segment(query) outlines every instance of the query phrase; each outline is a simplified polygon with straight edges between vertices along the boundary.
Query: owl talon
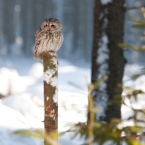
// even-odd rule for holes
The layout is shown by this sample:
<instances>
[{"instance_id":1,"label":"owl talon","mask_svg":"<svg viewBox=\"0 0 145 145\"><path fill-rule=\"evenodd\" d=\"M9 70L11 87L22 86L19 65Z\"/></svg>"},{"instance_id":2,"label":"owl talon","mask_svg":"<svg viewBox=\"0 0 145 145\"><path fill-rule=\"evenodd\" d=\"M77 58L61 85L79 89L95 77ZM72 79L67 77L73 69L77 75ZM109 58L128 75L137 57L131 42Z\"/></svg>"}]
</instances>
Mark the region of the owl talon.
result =
<instances>
[{"instance_id":1,"label":"owl talon","mask_svg":"<svg viewBox=\"0 0 145 145\"><path fill-rule=\"evenodd\" d=\"M56 56L57 55L56 52L51 50L52 51L48 51L49 53L50 54Z\"/></svg>"}]
</instances>

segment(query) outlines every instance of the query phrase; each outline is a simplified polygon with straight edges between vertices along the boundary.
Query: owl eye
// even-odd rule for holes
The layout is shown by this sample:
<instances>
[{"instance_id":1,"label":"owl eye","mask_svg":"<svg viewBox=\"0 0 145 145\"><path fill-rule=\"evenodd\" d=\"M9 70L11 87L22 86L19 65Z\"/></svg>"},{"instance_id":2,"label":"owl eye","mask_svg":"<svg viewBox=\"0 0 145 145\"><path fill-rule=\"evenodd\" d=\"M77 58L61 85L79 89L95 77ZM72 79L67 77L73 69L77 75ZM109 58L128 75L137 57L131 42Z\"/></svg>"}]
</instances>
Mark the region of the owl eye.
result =
<instances>
[{"instance_id":1,"label":"owl eye","mask_svg":"<svg viewBox=\"0 0 145 145\"><path fill-rule=\"evenodd\" d=\"M56 26L52 24L51 27L55 27Z\"/></svg>"},{"instance_id":2,"label":"owl eye","mask_svg":"<svg viewBox=\"0 0 145 145\"><path fill-rule=\"evenodd\" d=\"M49 24L45 24L44 27L47 27L48 25Z\"/></svg>"}]
</instances>

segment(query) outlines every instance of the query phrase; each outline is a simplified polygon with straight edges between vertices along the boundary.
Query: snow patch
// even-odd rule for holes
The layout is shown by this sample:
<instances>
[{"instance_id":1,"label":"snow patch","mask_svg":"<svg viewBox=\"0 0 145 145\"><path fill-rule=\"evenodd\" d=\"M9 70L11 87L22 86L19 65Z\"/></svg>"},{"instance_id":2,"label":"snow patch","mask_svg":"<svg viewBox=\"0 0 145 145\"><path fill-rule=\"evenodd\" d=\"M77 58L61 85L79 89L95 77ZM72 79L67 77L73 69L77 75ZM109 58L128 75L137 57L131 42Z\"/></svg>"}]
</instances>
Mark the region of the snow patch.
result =
<instances>
[{"instance_id":1,"label":"snow patch","mask_svg":"<svg viewBox=\"0 0 145 145\"><path fill-rule=\"evenodd\" d=\"M102 35L101 39L99 43L99 47L97 57L98 55L96 62L98 65L98 69L97 80L101 79L103 76L109 74L108 70L109 66L107 62L108 62L109 56L109 50L107 44L108 46L108 38L105 32ZM97 113L97 116L96 116L98 120L103 119L105 116L105 112L107 105L108 96L106 90L106 86L107 88L106 82L104 82L96 89L98 90L94 91L94 97L97 93L97 98L96 98L97 100L95 102L96 108L99 109L99 113ZM103 29L105 29L107 25L108 21L107 19L104 19L104 22ZM98 101L99 103L99 104L97 103Z\"/></svg>"},{"instance_id":2,"label":"snow patch","mask_svg":"<svg viewBox=\"0 0 145 145\"><path fill-rule=\"evenodd\" d=\"M56 76L52 77L56 72L57 68L57 59L53 57L51 60L51 62L54 66L55 65L54 69L50 69L49 66L45 72L44 71L43 78L45 82L46 80L46 83L51 85L52 87L56 87L58 80L57 82L57 77Z\"/></svg>"},{"instance_id":3,"label":"snow patch","mask_svg":"<svg viewBox=\"0 0 145 145\"><path fill-rule=\"evenodd\" d=\"M14 110L11 108L3 104L0 104L0 116L1 114L0 126L6 127L10 129L17 129L22 128L26 129L30 128L30 127L27 120L26 119L21 113L15 110ZM2 135L1 133L0 136Z\"/></svg>"},{"instance_id":4,"label":"snow patch","mask_svg":"<svg viewBox=\"0 0 145 145\"><path fill-rule=\"evenodd\" d=\"M58 101L58 90L56 88L55 93L53 97L53 100L56 104Z\"/></svg>"},{"instance_id":5,"label":"snow patch","mask_svg":"<svg viewBox=\"0 0 145 145\"><path fill-rule=\"evenodd\" d=\"M23 92L26 91L26 86L23 82L23 80L19 75L17 71L13 69L10 69L3 67L0 70L0 94L4 95L5 96L11 94L18 94Z\"/></svg>"},{"instance_id":6,"label":"snow patch","mask_svg":"<svg viewBox=\"0 0 145 145\"><path fill-rule=\"evenodd\" d=\"M108 67L109 67L107 62L109 58L109 50L107 45L108 43L108 39L106 34L104 33L99 44L98 56L96 61L99 66L99 74L101 74L101 77L102 77L107 74L108 74ZM98 78L99 80L100 78L100 77Z\"/></svg>"},{"instance_id":7,"label":"snow patch","mask_svg":"<svg viewBox=\"0 0 145 145\"><path fill-rule=\"evenodd\" d=\"M56 76L52 77L56 72L56 70L50 69L48 69L48 70L44 72L43 76L43 80L47 82L45 83L52 85L50 86L55 87L57 84L57 77Z\"/></svg>"},{"instance_id":8,"label":"snow patch","mask_svg":"<svg viewBox=\"0 0 145 145\"><path fill-rule=\"evenodd\" d=\"M50 100L49 99L48 95L46 98L46 101Z\"/></svg>"},{"instance_id":9,"label":"snow patch","mask_svg":"<svg viewBox=\"0 0 145 145\"><path fill-rule=\"evenodd\" d=\"M56 58L54 57L50 60L52 60L53 64L57 65L58 62Z\"/></svg>"},{"instance_id":10,"label":"snow patch","mask_svg":"<svg viewBox=\"0 0 145 145\"><path fill-rule=\"evenodd\" d=\"M35 128L43 128L43 123L41 122L43 119L43 114L44 110L42 104L43 106L43 101L38 98L39 97L33 96L32 95L32 94L27 93L23 93L23 94L15 96L11 96L7 97L2 100L2 104L10 107L11 109L16 111L21 114L22 117L23 115L23 118L20 118L18 115L16 118L17 120L23 124L23 125L19 126L19 127L23 128L23 126L24 125L27 125L29 129L30 127ZM5 115L7 117L13 118L9 116L11 116L15 113L11 112L7 112L3 111L3 114L0 110L0 115ZM5 124L8 124L8 126L13 126L11 127L16 128L17 124L17 123L11 121L11 123L8 122L10 121L5 121ZM39 105L38 102L36 100L40 101L39 102ZM0 123L1 125L1 120Z\"/></svg>"},{"instance_id":11,"label":"snow patch","mask_svg":"<svg viewBox=\"0 0 145 145\"><path fill-rule=\"evenodd\" d=\"M52 77L51 80L51 85L52 87L56 87L58 82L56 75L55 77Z\"/></svg>"},{"instance_id":12,"label":"snow patch","mask_svg":"<svg viewBox=\"0 0 145 145\"><path fill-rule=\"evenodd\" d=\"M108 42L108 38L106 34L104 33L99 44L99 48L100 47L98 51L97 63L102 64L103 62L104 64L106 60L109 59L109 53L108 55L109 51L107 46Z\"/></svg>"},{"instance_id":13,"label":"snow patch","mask_svg":"<svg viewBox=\"0 0 145 145\"><path fill-rule=\"evenodd\" d=\"M96 108L98 109L97 116L96 115L97 120L102 120L103 119L104 121L105 115L105 111L107 104L107 98L106 100L104 99L105 97L103 93L102 96L98 99L99 100L95 102ZM107 94L106 97L108 97ZM98 102L98 103L97 104L97 102Z\"/></svg>"},{"instance_id":14,"label":"snow patch","mask_svg":"<svg viewBox=\"0 0 145 145\"><path fill-rule=\"evenodd\" d=\"M43 65L40 63L35 63L32 67L30 71L30 75L38 78L43 76Z\"/></svg>"}]
</instances>

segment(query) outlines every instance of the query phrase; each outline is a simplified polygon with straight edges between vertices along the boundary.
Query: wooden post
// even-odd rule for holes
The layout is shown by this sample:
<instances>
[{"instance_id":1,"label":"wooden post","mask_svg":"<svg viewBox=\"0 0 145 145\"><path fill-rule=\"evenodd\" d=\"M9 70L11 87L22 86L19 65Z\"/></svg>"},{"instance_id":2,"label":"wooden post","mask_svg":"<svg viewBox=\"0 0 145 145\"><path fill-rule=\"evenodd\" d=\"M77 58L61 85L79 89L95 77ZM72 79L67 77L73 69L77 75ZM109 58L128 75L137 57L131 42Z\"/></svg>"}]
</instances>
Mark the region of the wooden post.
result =
<instances>
[{"instance_id":1,"label":"wooden post","mask_svg":"<svg viewBox=\"0 0 145 145\"><path fill-rule=\"evenodd\" d=\"M58 82L58 61L56 53L55 55L54 55L45 52L45 53L41 54L43 55L44 71L44 77L43 75L44 83L44 123L45 133L48 135L53 132L56 132L57 134L58 126L58 96L57 94L58 90L57 86Z\"/></svg>"},{"instance_id":2,"label":"wooden post","mask_svg":"<svg viewBox=\"0 0 145 145\"><path fill-rule=\"evenodd\" d=\"M57 92L57 88L58 80L57 82L58 74L58 67L57 52L62 44L63 40L63 35L61 31L62 27L61 24L58 19L50 18L49 19L45 19L41 25L36 32L35 37L36 35L36 40L34 48L34 58L37 60L43 60L44 66L44 77L43 75L44 83L44 123L45 133L44 135L45 145L48 145L48 137L50 141L50 137L55 131L56 135L54 137L54 133L53 135L53 139L58 138L57 132L58 128L58 111ZM55 143L51 143L51 144L55 145L53 144ZM57 143L54 144L58 144L59 143Z\"/></svg>"}]
</instances>

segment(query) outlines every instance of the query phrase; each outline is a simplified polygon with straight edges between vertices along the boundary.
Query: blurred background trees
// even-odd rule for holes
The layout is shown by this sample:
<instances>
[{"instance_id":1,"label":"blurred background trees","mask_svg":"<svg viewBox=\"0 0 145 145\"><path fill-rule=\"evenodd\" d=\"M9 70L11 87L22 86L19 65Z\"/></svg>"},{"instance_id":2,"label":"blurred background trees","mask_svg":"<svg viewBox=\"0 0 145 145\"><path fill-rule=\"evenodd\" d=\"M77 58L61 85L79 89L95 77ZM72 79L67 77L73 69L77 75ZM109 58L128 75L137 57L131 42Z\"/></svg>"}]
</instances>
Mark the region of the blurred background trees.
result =
<instances>
[{"instance_id":1,"label":"blurred background trees","mask_svg":"<svg viewBox=\"0 0 145 145\"><path fill-rule=\"evenodd\" d=\"M93 14L94 0L81 0L77 1L69 0L30 0L32 1L26 0L0 0L0 20L1 18L0 25L0 56L7 55L19 55L23 54L32 57L33 54L32 50L34 43L34 36L37 29L45 18L52 17L58 18L62 22L63 28L64 37L65 37L63 45L58 53L59 53L59 57L65 58L73 61L75 60L80 61L85 59L87 62L91 62L91 55L93 31ZM137 45L142 43L138 41L138 37L140 34L142 32L131 28L132 22L128 20L129 17L134 16L141 17L139 10L135 8L141 5L145 5L144 0L126 0L124 6L129 7L133 7L136 9L125 10L125 20L124 39L127 44L135 44ZM128 58L128 62L134 62L137 60L141 61L145 59L144 54L130 50L125 52L125 56ZM73 57L70 57L70 54L73 54Z\"/></svg>"},{"instance_id":2,"label":"blurred background trees","mask_svg":"<svg viewBox=\"0 0 145 145\"><path fill-rule=\"evenodd\" d=\"M44 19L52 17L57 18L60 20L63 26L63 31L65 39L63 44L62 49L59 53L60 57L73 59L75 57L83 57L81 58L89 60L91 56L92 30L92 22L93 0L81 0L77 1L69 0L70 1L64 0L34 0L28 1L30 0L0 0L0 20L1 18L0 25L0 55L12 55L10 54L19 55L24 54L32 57L33 51L32 53L34 42L34 36L36 31L41 24ZM69 57L73 54L73 58Z\"/></svg>"}]
</instances>

